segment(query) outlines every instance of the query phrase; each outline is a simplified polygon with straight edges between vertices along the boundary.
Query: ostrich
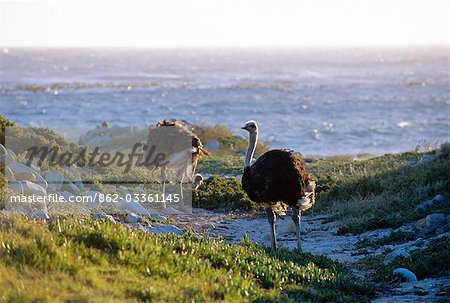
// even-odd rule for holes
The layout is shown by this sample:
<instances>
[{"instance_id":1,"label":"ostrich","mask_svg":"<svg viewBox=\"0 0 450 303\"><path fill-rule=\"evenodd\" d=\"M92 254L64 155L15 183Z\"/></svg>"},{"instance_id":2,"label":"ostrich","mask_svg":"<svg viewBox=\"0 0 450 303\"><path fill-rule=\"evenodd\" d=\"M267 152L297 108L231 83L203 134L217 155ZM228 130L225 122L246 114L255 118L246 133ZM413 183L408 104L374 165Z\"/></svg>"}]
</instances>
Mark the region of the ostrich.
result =
<instances>
[{"instance_id":1,"label":"ostrich","mask_svg":"<svg viewBox=\"0 0 450 303\"><path fill-rule=\"evenodd\" d=\"M310 181L302 161L299 156L289 151L276 149L268 151L261 156L251 166L251 161L255 151L258 139L258 126L256 122L252 120L247 123L241 128L249 132L249 142L245 157L244 168L244 173L242 179L242 187L247 193L250 199L256 202L265 204L269 222L271 226L271 242L273 250L277 248L276 233L275 224L276 220L276 216L275 212L280 203L287 205L293 208L293 214L292 218L296 229L297 247L300 252L301 248L300 229L301 212L312 207L315 201L315 181Z\"/></svg>"},{"instance_id":2,"label":"ostrich","mask_svg":"<svg viewBox=\"0 0 450 303\"><path fill-rule=\"evenodd\" d=\"M193 133L181 122L177 120L173 121L164 120L163 122L158 122L155 127L150 127L143 157L139 161L140 165L145 165L143 160L148 158L151 152L161 152L167 156L167 164L162 166L145 166L149 169L155 170L160 169L161 174L160 178L161 186L161 192L165 195L165 185L167 178L166 170L172 168L176 169L176 179L180 184L180 197L183 198L182 183L185 178L192 180L194 176L198 161L203 155L209 155L209 153L203 146L199 138ZM184 143L192 137L192 146L187 149ZM192 162L186 161L192 156ZM197 179L193 182L200 182ZM155 147L152 151L151 146Z\"/></svg>"}]
</instances>

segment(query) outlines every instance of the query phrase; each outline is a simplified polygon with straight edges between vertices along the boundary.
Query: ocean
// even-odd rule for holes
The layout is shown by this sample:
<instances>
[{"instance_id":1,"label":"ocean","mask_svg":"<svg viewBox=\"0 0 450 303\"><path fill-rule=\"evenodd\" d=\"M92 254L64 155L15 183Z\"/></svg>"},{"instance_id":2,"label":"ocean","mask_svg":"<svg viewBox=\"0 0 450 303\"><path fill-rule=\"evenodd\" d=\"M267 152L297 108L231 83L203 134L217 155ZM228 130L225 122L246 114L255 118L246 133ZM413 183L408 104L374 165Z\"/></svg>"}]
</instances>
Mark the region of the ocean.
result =
<instances>
[{"instance_id":1,"label":"ocean","mask_svg":"<svg viewBox=\"0 0 450 303\"><path fill-rule=\"evenodd\" d=\"M53 49L7 48L0 49L0 114L21 125L50 127L66 135L69 128L71 136L78 136L106 120L110 125L143 127L163 119L183 119L191 123L224 124L241 137L247 134L239 128L249 119L257 120L260 128L260 139L268 141L271 148L288 148L307 155L380 154L407 151L426 145L436 146L450 140L450 47L416 47L397 49L258 49L202 49L131 50L125 49Z\"/></svg>"}]
</instances>

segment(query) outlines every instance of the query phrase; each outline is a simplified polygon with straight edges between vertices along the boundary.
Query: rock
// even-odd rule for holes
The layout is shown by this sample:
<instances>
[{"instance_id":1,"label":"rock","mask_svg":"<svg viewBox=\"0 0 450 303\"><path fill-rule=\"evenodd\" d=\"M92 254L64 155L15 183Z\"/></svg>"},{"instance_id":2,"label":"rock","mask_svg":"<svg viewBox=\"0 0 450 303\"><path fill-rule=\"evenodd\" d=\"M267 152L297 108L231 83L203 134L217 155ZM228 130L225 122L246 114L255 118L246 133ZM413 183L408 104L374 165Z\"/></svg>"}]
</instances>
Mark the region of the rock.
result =
<instances>
[{"instance_id":1,"label":"rock","mask_svg":"<svg viewBox=\"0 0 450 303\"><path fill-rule=\"evenodd\" d=\"M33 213L33 217L39 218L42 219L49 220L50 218L48 214L44 211L43 210L39 210Z\"/></svg>"},{"instance_id":2,"label":"rock","mask_svg":"<svg viewBox=\"0 0 450 303\"><path fill-rule=\"evenodd\" d=\"M64 192L60 192L60 195L62 195L66 201L67 202L69 202L72 196L73 198L74 194L70 192L66 191L62 191Z\"/></svg>"},{"instance_id":3,"label":"rock","mask_svg":"<svg viewBox=\"0 0 450 303\"><path fill-rule=\"evenodd\" d=\"M433 155L423 155L422 160L421 158L421 163L423 164L427 164L433 161L434 159L435 161L435 156Z\"/></svg>"},{"instance_id":4,"label":"rock","mask_svg":"<svg viewBox=\"0 0 450 303\"><path fill-rule=\"evenodd\" d=\"M138 186L134 188L134 193L139 194L143 192L143 188L140 186Z\"/></svg>"},{"instance_id":5,"label":"rock","mask_svg":"<svg viewBox=\"0 0 450 303\"><path fill-rule=\"evenodd\" d=\"M23 185L22 185L21 181L11 181L13 182L9 182L8 186L9 190L13 191L13 192L18 194L23 195L24 193Z\"/></svg>"},{"instance_id":6,"label":"rock","mask_svg":"<svg viewBox=\"0 0 450 303\"><path fill-rule=\"evenodd\" d=\"M167 214L176 215L181 215L186 214L183 211L177 210L172 207L169 207L164 209L163 213Z\"/></svg>"},{"instance_id":7,"label":"rock","mask_svg":"<svg viewBox=\"0 0 450 303\"><path fill-rule=\"evenodd\" d=\"M386 266L387 265L393 262L396 258L401 257L403 257L409 259L411 258L410 254L406 251L402 249L398 249L386 255L383 262Z\"/></svg>"},{"instance_id":8,"label":"rock","mask_svg":"<svg viewBox=\"0 0 450 303\"><path fill-rule=\"evenodd\" d=\"M80 193L81 191L76 185L69 180L67 179L65 179L64 182L65 187L70 191L74 193Z\"/></svg>"},{"instance_id":9,"label":"rock","mask_svg":"<svg viewBox=\"0 0 450 303\"><path fill-rule=\"evenodd\" d=\"M59 191L62 188L65 178L60 172L56 171L51 171L53 172L49 172L45 177L45 179L48 183L48 186L55 190Z\"/></svg>"},{"instance_id":10,"label":"rock","mask_svg":"<svg viewBox=\"0 0 450 303\"><path fill-rule=\"evenodd\" d=\"M218 151L220 147L220 143L218 141L214 140L213 141L209 141L204 144L204 147L208 150L214 152Z\"/></svg>"},{"instance_id":11,"label":"rock","mask_svg":"<svg viewBox=\"0 0 450 303\"><path fill-rule=\"evenodd\" d=\"M23 181L17 181L20 182L22 184L23 188L23 194L26 195L36 195L43 196L47 194L46 189L39 185L32 182L25 180L21 180Z\"/></svg>"},{"instance_id":12,"label":"rock","mask_svg":"<svg viewBox=\"0 0 450 303\"><path fill-rule=\"evenodd\" d=\"M431 235L435 233L437 229L447 229L448 227L449 222L448 218L445 214L435 213L436 214L431 214L427 216L427 217L416 222L415 227L419 232L422 235Z\"/></svg>"},{"instance_id":13,"label":"rock","mask_svg":"<svg viewBox=\"0 0 450 303\"><path fill-rule=\"evenodd\" d=\"M89 191L83 194L84 197L89 197L93 200L91 201L87 201L85 204L86 207L89 208L93 208L99 205L99 196L101 193L97 191Z\"/></svg>"},{"instance_id":14,"label":"rock","mask_svg":"<svg viewBox=\"0 0 450 303\"><path fill-rule=\"evenodd\" d=\"M36 175L34 173L30 172L18 172L14 173L13 171L14 177L17 180L27 180L31 182L35 182L36 180Z\"/></svg>"},{"instance_id":15,"label":"rock","mask_svg":"<svg viewBox=\"0 0 450 303\"><path fill-rule=\"evenodd\" d=\"M101 212L101 213L92 214L92 218L95 219L107 219L112 223L117 223L114 218L110 215L106 214L105 212Z\"/></svg>"},{"instance_id":16,"label":"rock","mask_svg":"<svg viewBox=\"0 0 450 303\"><path fill-rule=\"evenodd\" d=\"M398 268L393 271L393 276L395 276L399 277L404 281L408 282L417 281L417 278L415 274L409 270L404 268Z\"/></svg>"},{"instance_id":17,"label":"rock","mask_svg":"<svg viewBox=\"0 0 450 303\"><path fill-rule=\"evenodd\" d=\"M440 195L436 195L433 199L429 200L423 202L415 208L415 212L420 214L425 213L431 209L435 207L438 208L449 206L449 201L445 199Z\"/></svg>"},{"instance_id":18,"label":"rock","mask_svg":"<svg viewBox=\"0 0 450 303\"><path fill-rule=\"evenodd\" d=\"M0 145L0 157L2 157L4 163L5 162L10 163L15 161L16 155L8 149L6 148L1 144Z\"/></svg>"},{"instance_id":19,"label":"rock","mask_svg":"<svg viewBox=\"0 0 450 303\"><path fill-rule=\"evenodd\" d=\"M110 184L106 184L105 186L104 184L105 189L112 192L116 192L117 190L116 186Z\"/></svg>"},{"instance_id":20,"label":"rock","mask_svg":"<svg viewBox=\"0 0 450 303\"><path fill-rule=\"evenodd\" d=\"M130 211L142 216L150 217L150 213L136 200L132 200L131 202L126 202L125 200L123 201L119 201L117 206L120 211Z\"/></svg>"},{"instance_id":21,"label":"rock","mask_svg":"<svg viewBox=\"0 0 450 303\"><path fill-rule=\"evenodd\" d=\"M91 217L94 219L102 219L106 218L107 214L105 212L101 212L101 213L92 214Z\"/></svg>"},{"instance_id":22,"label":"rock","mask_svg":"<svg viewBox=\"0 0 450 303\"><path fill-rule=\"evenodd\" d=\"M13 173L9 167L6 167L5 170L5 176L8 181L16 181L16 180Z\"/></svg>"},{"instance_id":23,"label":"rock","mask_svg":"<svg viewBox=\"0 0 450 303\"><path fill-rule=\"evenodd\" d=\"M158 226L150 227L149 226L148 231L152 233L157 233L161 234L166 233L172 233L180 235L184 234L184 231L177 227L172 225L161 225L163 226Z\"/></svg>"},{"instance_id":24,"label":"rock","mask_svg":"<svg viewBox=\"0 0 450 303\"><path fill-rule=\"evenodd\" d=\"M167 219L167 218L156 213L151 213L150 216L152 219L162 221L166 221Z\"/></svg>"},{"instance_id":25,"label":"rock","mask_svg":"<svg viewBox=\"0 0 450 303\"><path fill-rule=\"evenodd\" d=\"M122 185L118 187L117 191L123 195L123 196L130 195L131 195L131 194L128 188Z\"/></svg>"},{"instance_id":26,"label":"rock","mask_svg":"<svg viewBox=\"0 0 450 303\"><path fill-rule=\"evenodd\" d=\"M129 213L125 218L125 222L128 223L135 223L142 222L142 219L138 217L135 213Z\"/></svg>"},{"instance_id":27,"label":"rock","mask_svg":"<svg viewBox=\"0 0 450 303\"><path fill-rule=\"evenodd\" d=\"M41 176L34 170L29 167L24 165L24 164L16 162L13 162L8 165L9 168L12 172L16 180L23 180L28 181L39 184L42 187L46 189L48 185L45 179Z\"/></svg>"},{"instance_id":28,"label":"rock","mask_svg":"<svg viewBox=\"0 0 450 303\"><path fill-rule=\"evenodd\" d=\"M145 232L148 232L148 229L139 223L135 222L137 223L133 223L125 224L131 228L133 228L141 230Z\"/></svg>"}]
</instances>

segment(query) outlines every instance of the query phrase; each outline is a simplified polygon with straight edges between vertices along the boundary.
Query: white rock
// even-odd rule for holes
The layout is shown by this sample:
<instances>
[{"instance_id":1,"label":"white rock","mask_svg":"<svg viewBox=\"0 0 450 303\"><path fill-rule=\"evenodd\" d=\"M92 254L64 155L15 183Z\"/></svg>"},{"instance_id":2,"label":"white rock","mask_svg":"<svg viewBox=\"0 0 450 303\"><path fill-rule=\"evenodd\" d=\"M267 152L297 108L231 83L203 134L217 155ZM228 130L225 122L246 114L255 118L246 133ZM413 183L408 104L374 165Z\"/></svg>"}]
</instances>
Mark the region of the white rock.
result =
<instances>
[{"instance_id":1,"label":"white rock","mask_svg":"<svg viewBox=\"0 0 450 303\"><path fill-rule=\"evenodd\" d=\"M130 211L135 213L139 215L148 217L151 215L150 214L140 203L135 200L130 201L132 202L120 201L117 204L119 210L122 211Z\"/></svg>"},{"instance_id":2,"label":"white rock","mask_svg":"<svg viewBox=\"0 0 450 303\"><path fill-rule=\"evenodd\" d=\"M101 213L92 214L92 218L95 219L102 219L106 218L107 214L105 212L101 212Z\"/></svg>"},{"instance_id":3,"label":"white rock","mask_svg":"<svg viewBox=\"0 0 450 303\"><path fill-rule=\"evenodd\" d=\"M16 180L27 180L35 183L46 189L48 185L44 178L37 172L31 168L21 163L17 162L13 162L8 165L8 166L12 172Z\"/></svg>"},{"instance_id":4,"label":"white rock","mask_svg":"<svg viewBox=\"0 0 450 303\"><path fill-rule=\"evenodd\" d=\"M93 214L92 213L92 218L95 219L106 219L112 223L117 223L113 216L109 215L104 212L99 213Z\"/></svg>"},{"instance_id":5,"label":"white rock","mask_svg":"<svg viewBox=\"0 0 450 303\"><path fill-rule=\"evenodd\" d=\"M6 180L11 181L16 181L16 178L15 178L13 173L11 169L9 167L5 167L5 174Z\"/></svg>"},{"instance_id":6,"label":"white rock","mask_svg":"<svg viewBox=\"0 0 450 303\"><path fill-rule=\"evenodd\" d=\"M417 278L415 274L409 270L404 268L398 268L393 271L393 275L396 276L400 277L402 280L406 280L408 282L417 281Z\"/></svg>"},{"instance_id":7,"label":"white rock","mask_svg":"<svg viewBox=\"0 0 450 303\"><path fill-rule=\"evenodd\" d=\"M22 184L23 188L23 194L26 195L37 195L44 196L47 194L46 189L39 185L26 180L21 180L23 181L18 181Z\"/></svg>"},{"instance_id":8,"label":"white rock","mask_svg":"<svg viewBox=\"0 0 450 303\"><path fill-rule=\"evenodd\" d=\"M128 223L137 223L141 221L142 221L142 219L138 217L135 213L129 213L125 218L125 222Z\"/></svg>"},{"instance_id":9,"label":"white rock","mask_svg":"<svg viewBox=\"0 0 450 303\"><path fill-rule=\"evenodd\" d=\"M8 183L8 188L15 193L22 195L24 194L24 190L21 181L13 181Z\"/></svg>"},{"instance_id":10,"label":"white rock","mask_svg":"<svg viewBox=\"0 0 450 303\"><path fill-rule=\"evenodd\" d=\"M132 228L138 229L144 231L144 232L148 232L148 229L147 228L143 226L139 223L135 222L137 223L133 223L125 224L128 226Z\"/></svg>"},{"instance_id":11,"label":"white rock","mask_svg":"<svg viewBox=\"0 0 450 303\"><path fill-rule=\"evenodd\" d=\"M69 202L71 198L72 197L76 196L72 193L67 191L63 191L59 193L61 194L59 195L62 195L67 202Z\"/></svg>"},{"instance_id":12,"label":"white rock","mask_svg":"<svg viewBox=\"0 0 450 303\"><path fill-rule=\"evenodd\" d=\"M67 189L74 193L80 193L81 191L76 185L69 180L65 178L64 183Z\"/></svg>"},{"instance_id":13,"label":"white rock","mask_svg":"<svg viewBox=\"0 0 450 303\"><path fill-rule=\"evenodd\" d=\"M166 221L167 219L167 218L156 213L152 213L151 212L150 217L153 219L161 221Z\"/></svg>"},{"instance_id":14,"label":"white rock","mask_svg":"<svg viewBox=\"0 0 450 303\"><path fill-rule=\"evenodd\" d=\"M104 184L105 189L107 189L109 191L116 192L117 190L116 186L110 184L106 184L105 186Z\"/></svg>"},{"instance_id":15,"label":"white rock","mask_svg":"<svg viewBox=\"0 0 450 303\"><path fill-rule=\"evenodd\" d=\"M6 148L7 152L7 153L13 160L17 158L17 155L10 149Z\"/></svg>"},{"instance_id":16,"label":"white rock","mask_svg":"<svg viewBox=\"0 0 450 303\"><path fill-rule=\"evenodd\" d=\"M49 220L50 218L48 214L44 211L43 210L39 210L33 213L33 217L39 218L42 219Z\"/></svg>"},{"instance_id":17,"label":"white rock","mask_svg":"<svg viewBox=\"0 0 450 303\"><path fill-rule=\"evenodd\" d=\"M48 182L48 186L57 191L61 190L65 178L64 177L60 172L56 171L51 171L53 172L49 172L45 177L46 181Z\"/></svg>"},{"instance_id":18,"label":"white rock","mask_svg":"<svg viewBox=\"0 0 450 303\"><path fill-rule=\"evenodd\" d=\"M149 227L148 230L149 232L154 233L160 233L158 234L167 233L172 233L176 234L181 235L184 233L181 229L175 226L171 225L161 225L163 226L159 226Z\"/></svg>"},{"instance_id":19,"label":"white rock","mask_svg":"<svg viewBox=\"0 0 450 303\"><path fill-rule=\"evenodd\" d=\"M120 186L119 186L117 190L119 190L117 191L123 195L123 196L130 195L131 195L131 194L128 188L122 185Z\"/></svg>"},{"instance_id":20,"label":"white rock","mask_svg":"<svg viewBox=\"0 0 450 303\"><path fill-rule=\"evenodd\" d=\"M409 259L411 258L410 254L405 250L401 249L398 249L386 255L383 262L386 266L387 265L393 262L396 258L401 257L403 257Z\"/></svg>"}]
</instances>

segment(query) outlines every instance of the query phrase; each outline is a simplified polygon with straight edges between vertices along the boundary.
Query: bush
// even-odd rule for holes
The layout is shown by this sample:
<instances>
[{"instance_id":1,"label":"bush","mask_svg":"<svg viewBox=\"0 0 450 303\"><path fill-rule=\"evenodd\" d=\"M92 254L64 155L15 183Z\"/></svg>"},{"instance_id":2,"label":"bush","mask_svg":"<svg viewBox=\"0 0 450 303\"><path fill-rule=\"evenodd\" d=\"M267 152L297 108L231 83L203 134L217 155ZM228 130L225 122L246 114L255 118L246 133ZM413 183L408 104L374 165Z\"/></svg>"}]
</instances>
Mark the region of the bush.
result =
<instances>
[{"instance_id":1,"label":"bush","mask_svg":"<svg viewBox=\"0 0 450 303\"><path fill-rule=\"evenodd\" d=\"M245 210L257 209L261 206L249 199L246 193L242 188L240 181L234 178L222 178L214 176L205 181L197 190L193 191L193 206L211 210L216 209L221 209L230 210L240 208L238 209Z\"/></svg>"}]
</instances>

